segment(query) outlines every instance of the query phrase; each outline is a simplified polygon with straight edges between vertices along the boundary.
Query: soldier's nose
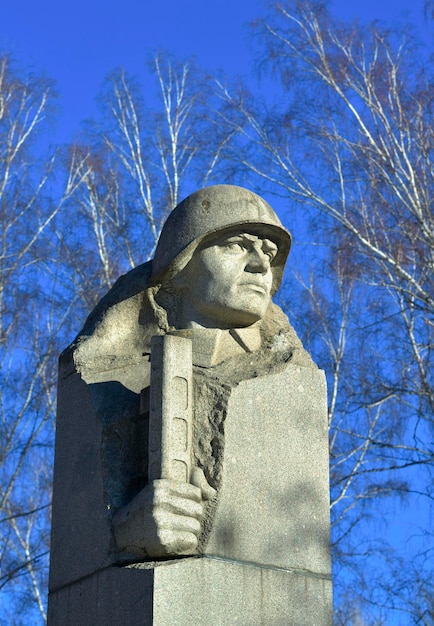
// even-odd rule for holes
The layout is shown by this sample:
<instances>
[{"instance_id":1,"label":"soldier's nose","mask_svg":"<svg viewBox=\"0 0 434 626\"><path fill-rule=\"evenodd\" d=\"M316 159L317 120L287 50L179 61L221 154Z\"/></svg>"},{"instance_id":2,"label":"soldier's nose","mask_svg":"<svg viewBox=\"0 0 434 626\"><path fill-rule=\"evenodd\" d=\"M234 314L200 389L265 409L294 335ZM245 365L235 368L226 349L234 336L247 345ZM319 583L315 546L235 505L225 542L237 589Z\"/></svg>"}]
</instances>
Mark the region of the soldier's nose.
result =
<instances>
[{"instance_id":1,"label":"soldier's nose","mask_svg":"<svg viewBox=\"0 0 434 626\"><path fill-rule=\"evenodd\" d=\"M247 271L262 273L266 273L270 266L270 260L267 254L264 253L261 248L257 248L255 245L249 252L248 258L248 262L246 266Z\"/></svg>"}]
</instances>

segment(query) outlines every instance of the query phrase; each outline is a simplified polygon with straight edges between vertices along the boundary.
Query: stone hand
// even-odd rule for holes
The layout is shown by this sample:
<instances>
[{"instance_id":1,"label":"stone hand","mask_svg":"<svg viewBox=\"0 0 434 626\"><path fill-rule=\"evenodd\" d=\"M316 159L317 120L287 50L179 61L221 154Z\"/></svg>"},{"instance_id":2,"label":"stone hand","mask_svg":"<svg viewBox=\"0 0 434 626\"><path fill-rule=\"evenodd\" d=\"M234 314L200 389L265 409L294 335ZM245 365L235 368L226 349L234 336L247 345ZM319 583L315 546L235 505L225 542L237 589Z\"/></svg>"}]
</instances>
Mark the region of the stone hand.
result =
<instances>
[{"instance_id":1,"label":"stone hand","mask_svg":"<svg viewBox=\"0 0 434 626\"><path fill-rule=\"evenodd\" d=\"M131 503L116 513L114 520L115 537L119 550L156 558L168 556L195 554L201 530L200 520L203 514L203 501L215 496L215 490L209 486L203 473L199 468L193 468L191 480L193 484L164 479L156 480L149 484L135 497Z\"/></svg>"}]
</instances>

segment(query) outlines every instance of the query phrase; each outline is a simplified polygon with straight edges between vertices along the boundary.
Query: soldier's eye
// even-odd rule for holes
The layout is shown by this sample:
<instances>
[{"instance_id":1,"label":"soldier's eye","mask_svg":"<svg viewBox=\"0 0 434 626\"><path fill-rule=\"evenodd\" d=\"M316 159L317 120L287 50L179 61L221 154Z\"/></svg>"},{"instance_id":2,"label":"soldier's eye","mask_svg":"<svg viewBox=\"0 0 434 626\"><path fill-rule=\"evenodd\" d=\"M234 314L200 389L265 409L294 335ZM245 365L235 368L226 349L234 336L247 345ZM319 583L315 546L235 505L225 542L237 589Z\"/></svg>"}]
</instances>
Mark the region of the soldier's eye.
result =
<instances>
[{"instance_id":1,"label":"soldier's eye","mask_svg":"<svg viewBox=\"0 0 434 626\"><path fill-rule=\"evenodd\" d=\"M278 248L272 241L268 240L264 240L263 243L262 250L265 255L269 258L270 262L275 258L278 252Z\"/></svg>"},{"instance_id":2,"label":"soldier's eye","mask_svg":"<svg viewBox=\"0 0 434 626\"><path fill-rule=\"evenodd\" d=\"M243 242L239 241L233 241L231 242L226 242L225 247L225 249L231 252L238 253L244 250Z\"/></svg>"}]
</instances>

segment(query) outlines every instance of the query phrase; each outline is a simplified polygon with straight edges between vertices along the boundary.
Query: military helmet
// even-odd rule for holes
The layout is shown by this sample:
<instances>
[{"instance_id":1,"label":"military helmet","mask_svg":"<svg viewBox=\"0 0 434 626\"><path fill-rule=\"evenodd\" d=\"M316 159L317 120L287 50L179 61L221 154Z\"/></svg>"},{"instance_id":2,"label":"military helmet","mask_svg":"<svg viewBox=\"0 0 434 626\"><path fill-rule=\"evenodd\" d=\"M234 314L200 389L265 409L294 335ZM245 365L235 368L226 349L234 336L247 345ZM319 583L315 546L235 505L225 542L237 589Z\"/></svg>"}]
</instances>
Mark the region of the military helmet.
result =
<instances>
[{"instance_id":1,"label":"military helmet","mask_svg":"<svg viewBox=\"0 0 434 626\"><path fill-rule=\"evenodd\" d=\"M273 294L277 290L281 282L284 268L291 245L291 235L283 226L271 206L258 195L247 189L232 185L214 185L197 191L186 198L172 211L164 225L160 235L152 265L152 282L156 284L168 279L175 275L188 264L198 246L216 234L222 234L237 227L266 236L275 242L278 247L278 252L272 263L273 279Z\"/></svg>"}]
</instances>

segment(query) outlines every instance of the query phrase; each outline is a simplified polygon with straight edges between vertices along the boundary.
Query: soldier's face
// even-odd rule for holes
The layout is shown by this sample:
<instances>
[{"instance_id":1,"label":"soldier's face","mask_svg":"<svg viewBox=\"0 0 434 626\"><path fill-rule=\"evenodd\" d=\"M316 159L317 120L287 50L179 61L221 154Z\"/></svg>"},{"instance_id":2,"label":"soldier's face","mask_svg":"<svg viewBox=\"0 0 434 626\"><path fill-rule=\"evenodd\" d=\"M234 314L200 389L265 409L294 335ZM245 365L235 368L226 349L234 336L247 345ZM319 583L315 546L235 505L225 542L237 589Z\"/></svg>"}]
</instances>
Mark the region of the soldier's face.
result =
<instances>
[{"instance_id":1,"label":"soldier's face","mask_svg":"<svg viewBox=\"0 0 434 626\"><path fill-rule=\"evenodd\" d=\"M248 326L263 318L270 303L273 278L271 264L278 251L277 245L272 241L257 234L236 231L223 235L200 247L195 253L182 273L182 325L187 328L197 326L216 328L238 328Z\"/></svg>"}]
</instances>

